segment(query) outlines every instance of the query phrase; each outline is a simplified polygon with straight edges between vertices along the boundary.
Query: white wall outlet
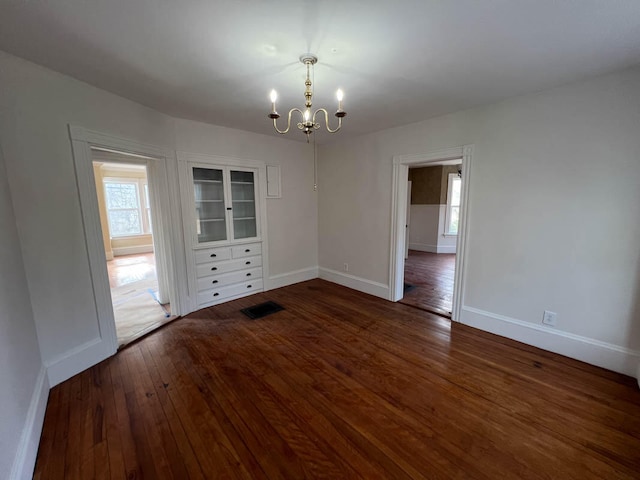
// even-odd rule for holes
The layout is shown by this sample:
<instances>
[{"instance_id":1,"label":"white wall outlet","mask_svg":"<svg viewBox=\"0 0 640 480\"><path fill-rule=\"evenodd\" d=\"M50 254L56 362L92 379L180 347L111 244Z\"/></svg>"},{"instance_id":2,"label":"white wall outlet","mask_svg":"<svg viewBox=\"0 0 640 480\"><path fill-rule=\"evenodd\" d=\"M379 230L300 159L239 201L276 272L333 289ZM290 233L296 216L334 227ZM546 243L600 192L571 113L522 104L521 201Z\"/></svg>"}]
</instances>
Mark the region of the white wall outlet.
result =
<instances>
[{"instance_id":1,"label":"white wall outlet","mask_svg":"<svg viewBox=\"0 0 640 480\"><path fill-rule=\"evenodd\" d=\"M550 326L554 326L554 328L557 324L557 314L558 313L545 310L543 316L542 323Z\"/></svg>"},{"instance_id":2,"label":"white wall outlet","mask_svg":"<svg viewBox=\"0 0 640 480\"><path fill-rule=\"evenodd\" d=\"M343 266L344 271L347 272L349 271L349 265L348 263L344 263Z\"/></svg>"}]
</instances>

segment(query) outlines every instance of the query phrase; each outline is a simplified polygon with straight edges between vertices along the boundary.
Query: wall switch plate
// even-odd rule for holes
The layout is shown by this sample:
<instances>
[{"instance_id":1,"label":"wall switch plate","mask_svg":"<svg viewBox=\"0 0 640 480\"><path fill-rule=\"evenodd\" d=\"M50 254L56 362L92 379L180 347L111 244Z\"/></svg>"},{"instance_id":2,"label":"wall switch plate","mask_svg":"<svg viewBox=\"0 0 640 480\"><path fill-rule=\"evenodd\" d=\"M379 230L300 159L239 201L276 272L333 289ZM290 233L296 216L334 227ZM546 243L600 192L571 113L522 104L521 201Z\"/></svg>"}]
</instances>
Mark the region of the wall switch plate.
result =
<instances>
[{"instance_id":1,"label":"wall switch plate","mask_svg":"<svg viewBox=\"0 0 640 480\"><path fill-rule=\"evenodd\" d=\"M542 323L551 326L556 326L557 324L557 314L558 313L545 310L543 316Z\"/></svg>"}]
</instances>

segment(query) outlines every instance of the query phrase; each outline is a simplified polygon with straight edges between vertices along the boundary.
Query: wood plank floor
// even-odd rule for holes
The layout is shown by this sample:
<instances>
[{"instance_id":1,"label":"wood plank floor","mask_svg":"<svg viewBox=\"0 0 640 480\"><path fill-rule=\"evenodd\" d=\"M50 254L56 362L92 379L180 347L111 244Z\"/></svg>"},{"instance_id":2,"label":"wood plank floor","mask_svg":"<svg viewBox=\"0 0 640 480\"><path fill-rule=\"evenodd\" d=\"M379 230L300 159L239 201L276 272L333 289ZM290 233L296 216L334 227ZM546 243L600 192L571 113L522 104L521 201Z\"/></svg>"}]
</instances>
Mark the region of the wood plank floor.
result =
<instances>
[{"instance_id":1,"label":"wood plank floor","mask_svg":"<svg viewBox=\"0 0 640 480\"><path fill-rule=\"evenodd\" d=\"M117 355L53 388L50 395L36 467L35 479L100 479L311 478L415 479L464 478L489 479L640 479L640 393L633 379L467 327L401 304L395 304L319 280L313 280L206 309L182 318L122 350ZM284 305L285 311L257 320L248 320L238 310L269 299Z\"/></svg>"},{"instance_id":2,"label":"wood plank floor","mask_svg":"<svg viewBox=\"0 0 640 480\"><path fill-rule=\"evenodd\" d=\"M415 286L410 291L406 292L400 303L451 318L456 254L440 254L411 250L408 257L405 261L404 282Z\"/></svg>"}]
</instances>

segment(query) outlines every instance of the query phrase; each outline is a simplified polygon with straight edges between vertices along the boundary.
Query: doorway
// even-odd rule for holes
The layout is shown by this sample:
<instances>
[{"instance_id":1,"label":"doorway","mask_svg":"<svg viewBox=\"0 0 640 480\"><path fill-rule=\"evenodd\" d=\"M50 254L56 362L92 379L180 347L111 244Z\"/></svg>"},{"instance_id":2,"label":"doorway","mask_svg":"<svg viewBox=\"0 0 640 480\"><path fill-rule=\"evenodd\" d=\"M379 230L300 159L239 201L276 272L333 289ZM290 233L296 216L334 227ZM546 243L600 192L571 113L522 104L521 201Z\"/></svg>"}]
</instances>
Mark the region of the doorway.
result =
<instances>
[{"instance_id":1,"label":"doorway","mask_svg":"<svg viewBox=\"0 0 640 480\"><path fill-rule=\"evenodd\" d=\"M467 205L473 146L468 145L425 154L394 156L393 175L391 239L390 264L390 301L397 301L450 318L455 321L459 321L464 295L464 260L468 220Z\"/></svg>"},{"instance_id":2,"label":"doorway","mask_svg":"<svg viewBox=\"0 0 640 480\"><path fill-rule=\"evenodd\" d=\"M118 346L120 348L143 336L177 317L171 310L169 283L163 280L166 261L164 252L154 235L153 218L157 217L150 192L153 188L150 184L146 161L138 157L123 153L92 148L91 153L100 221Z\"/></svg>"},{"instance_id":3,"label":"doorway","mask_svg":"<svg viewBox=\"0 0 640 480\"><path fill-rule=\"evenodd\" d=\"M446 317L451 318L455 269L455 256L460 212L462 159L438 162L424 166L410 166L407 193L407 222L405 238L406 250L405 256L403 298L398 302Z\"/></svg>"}]
</instances>

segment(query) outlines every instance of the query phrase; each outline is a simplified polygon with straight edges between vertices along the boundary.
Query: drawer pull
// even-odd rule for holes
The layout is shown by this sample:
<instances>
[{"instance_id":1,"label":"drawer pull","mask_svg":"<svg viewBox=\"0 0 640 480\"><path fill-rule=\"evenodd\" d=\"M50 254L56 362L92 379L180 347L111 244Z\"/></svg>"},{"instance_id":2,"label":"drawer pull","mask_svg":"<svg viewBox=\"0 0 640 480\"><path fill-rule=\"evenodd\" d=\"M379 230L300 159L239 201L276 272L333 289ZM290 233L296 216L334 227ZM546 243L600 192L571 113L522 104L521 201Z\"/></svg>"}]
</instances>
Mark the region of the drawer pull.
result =
<instances>
[{"instance_id":1,"label":"drawer pull","mask_svg":"<svg viewBox=\"0 0 640 480\"><path fill-rule=\"evenodd\" d=\"M246 275L247 277L253 275L251 273L247 273Z\"/></svg>"},{"instance_id":2,"label":"drawer pull","mask_svg":"<svg viewBox=\"0 0 640 480\"><path fill-rule=\"evenodd\" d=\"M248 253L252 250L249 249L245 249L245 253Z\"/></svg>"},{"instance_id":3,"label":"drawer pull","mask_svg":"<svg viewBox=\"0 0 640 480\"><path fill-rule=\"evenodd\" d=\"M252 262L249 261L245 262L246 265L250 265L251 263Z\"/></svg>"},{"instance_id":4,"label":"drawer pull","mask_svg":"<svg viewBox=\"0 0 640 480\"><path fill-rule=\"evenodd\" d=\"M212 258L216 257L218 256L214 253L213 253L209 256Z\"/></svg>"},{"instance_id":5,"label":"drawer pull","mask_svg":"<svg viewBox=\"0 0 640 480\"><path fill-rule=\"evenodd\" d=\"M219 293L217 292L213 294L214 297L219 295Z\"/></svg>"},{"instance_id":6,"label":"drawer pull","mask_svg":"<svg viewBox=\"0 0 640 480\"><path fill-rule=\"evenodd\" d=\"M247 288L252 288L252 285L248 285Z\"/></svg>"},{"instance_id":7,"label":"drawer pull","mask_svg":"<svg viewBox=\"0 0 640 480\"><path fill-rule=\"evenodd\" d=\"M215 271L219 268L217 267L212 267L211 270L213 271Z\"/></svg>"},{"instance_id":8,"label":"drawer pull","mask_svg":"<svg viewBox=\"0 0 640 480\"><path fill-rule=\"evenodd\" d=\"M214 280L213 279L212 284L214 284L218 283L218 280Z\"/></svg>"}]
</instances>

